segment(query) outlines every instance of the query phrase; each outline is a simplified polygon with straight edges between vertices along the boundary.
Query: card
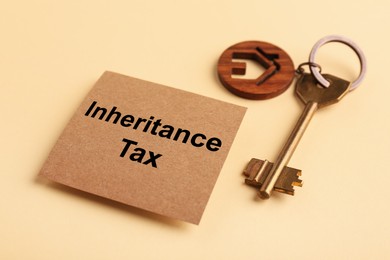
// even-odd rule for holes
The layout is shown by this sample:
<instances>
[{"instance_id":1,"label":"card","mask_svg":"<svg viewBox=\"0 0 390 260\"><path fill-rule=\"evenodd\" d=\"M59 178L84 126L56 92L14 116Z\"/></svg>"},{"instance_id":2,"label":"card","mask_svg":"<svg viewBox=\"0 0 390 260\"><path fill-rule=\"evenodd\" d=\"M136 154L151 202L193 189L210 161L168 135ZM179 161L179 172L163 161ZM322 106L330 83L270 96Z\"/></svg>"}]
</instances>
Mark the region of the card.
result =
<instances>
[{"instance_id":1,"label":"card","mask_svg":"<svg viewBox=\"0 0 390 260\"><path fill-rule=\"evenodd\" d=\"M39 174L53 181L84 191L165 216L195 224L199 224L212 191L247 108L177 89L111 72L105 72L98 81L82 103L64 130L50 153Z\"/></svg>"}]
</instances>

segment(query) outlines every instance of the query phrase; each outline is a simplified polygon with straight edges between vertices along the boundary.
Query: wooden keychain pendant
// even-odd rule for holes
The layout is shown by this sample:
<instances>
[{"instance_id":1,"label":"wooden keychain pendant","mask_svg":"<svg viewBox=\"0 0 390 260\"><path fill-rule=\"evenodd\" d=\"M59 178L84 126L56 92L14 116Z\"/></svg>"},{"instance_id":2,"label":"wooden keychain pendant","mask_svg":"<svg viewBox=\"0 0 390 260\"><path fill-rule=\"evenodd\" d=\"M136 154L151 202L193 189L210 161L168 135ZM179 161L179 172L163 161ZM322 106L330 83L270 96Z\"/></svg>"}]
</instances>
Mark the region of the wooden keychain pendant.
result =
<instances>
[{"instance_id":1,"label":"wooden keychain pendant","mask_svg":"<svg viewBox=\"0 0 390 260\"><path fill-rule=\"evenodd\" d=\"M234 45L225 50L221 55L218 62L218 75L221 82L230 92L243 98L259 100L267 99L275 97L287 90L293 80L295 73L293 61L285 51L274 45L266 42L256 41L246 41ZM259 63L265 70L260 76L254 79L235 78L231 75L245 75L246 71L246 63L233 61L233 59L242 59L253 60Z\"/></svg>"}]
</instances>

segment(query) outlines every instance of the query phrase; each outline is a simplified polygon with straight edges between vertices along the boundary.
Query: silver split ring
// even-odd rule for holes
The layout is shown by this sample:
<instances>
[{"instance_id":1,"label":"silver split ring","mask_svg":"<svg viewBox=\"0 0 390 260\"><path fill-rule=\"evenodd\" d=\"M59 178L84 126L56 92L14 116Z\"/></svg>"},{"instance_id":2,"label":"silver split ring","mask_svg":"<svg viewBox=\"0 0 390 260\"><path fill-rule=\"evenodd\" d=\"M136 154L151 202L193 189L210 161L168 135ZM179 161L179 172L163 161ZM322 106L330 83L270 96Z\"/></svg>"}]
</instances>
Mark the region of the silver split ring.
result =
<instances>
[{"instance_id":1,"label":"silver split ring","mask_svg":"<svg viewBox=\"0 0 390 260\"><path fill-rule=\"evenodd\" d=\"M357 79L351 83L350 91L354 90L362 81L366 73L366 59L363 52L354 42L347 38L342 36L336 35L329 35L319 40L313 47L310 54L309 59L309 64L315 64L315 57L317 52L319 48L325 44L332 42L337 42L345 44L352 48L352 49L357 55L359 59L360 63L360 73ZM320 72L316 66L309 66L312 74L321 85L325 87L329 87L330 83L322 76Z\"/></svg>"}]
</instances>

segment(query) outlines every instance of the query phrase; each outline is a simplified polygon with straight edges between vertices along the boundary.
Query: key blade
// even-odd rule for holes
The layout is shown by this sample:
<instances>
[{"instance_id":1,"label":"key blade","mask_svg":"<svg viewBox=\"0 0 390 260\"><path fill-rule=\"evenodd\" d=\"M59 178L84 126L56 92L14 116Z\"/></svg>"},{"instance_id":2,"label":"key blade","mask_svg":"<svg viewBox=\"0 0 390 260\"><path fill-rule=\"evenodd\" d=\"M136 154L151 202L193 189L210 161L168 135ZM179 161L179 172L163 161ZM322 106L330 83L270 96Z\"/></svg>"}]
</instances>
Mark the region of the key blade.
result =
<instances>
[{"instance_id":1,"label":"key blade","mask_svg":"<svg viewBox=\"0 0 390 260\"><path fill-rule=\"evenodd\" d=\"M254 158L252 158L248 164L244 171L244 175L246 176L245 183L249 185L257 188L261 187L272 168L273 163L266 160L262 160ZM276 191L284 193L291 195L294 195L294 186L302 187L302 182L299 178L301 175L301 170L285 166L273 189Z\"/></svg>"}]
</instances>

